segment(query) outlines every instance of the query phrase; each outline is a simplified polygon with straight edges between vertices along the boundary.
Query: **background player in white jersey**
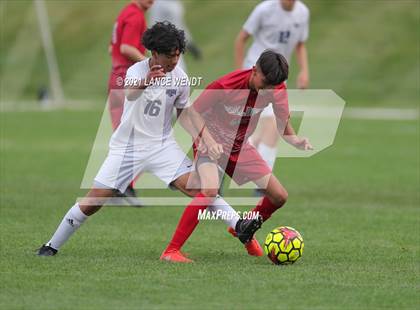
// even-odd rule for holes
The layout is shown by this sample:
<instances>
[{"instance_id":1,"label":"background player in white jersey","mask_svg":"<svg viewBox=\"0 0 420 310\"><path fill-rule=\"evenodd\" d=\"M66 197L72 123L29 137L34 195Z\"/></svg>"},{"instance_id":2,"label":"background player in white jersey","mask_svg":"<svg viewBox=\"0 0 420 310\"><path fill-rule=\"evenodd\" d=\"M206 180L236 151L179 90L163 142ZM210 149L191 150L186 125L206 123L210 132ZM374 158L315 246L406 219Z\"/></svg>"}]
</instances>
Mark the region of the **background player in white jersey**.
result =
<instances>
[{"instance_id":1,"label":"background player in white jersey","mask_svg":"<svg viewBox=\"0 0 420 310\"><path fill-rule=\"evenodd\" d=\"M188 78L183 70L176 66L180 55L185 49L185 41L184 32L178 29L172 24L166 22L156 24L145 32L142 40L145 47L152 51L152 57L135 64L128 69L126 79L127 91L121 123L111 137L108 155L95 178L93 187L81 201L70 208L51 239L38 250L38 255L45 256L51 256L56 254L58 250L87 218L99 210L109 198L115 196L117 190L123 192L133 179L142 172L151 172L167 184L176 188L190 196L196 195L199 190L190 178L192 167L192 163L186 155L177 144L172 134L171 119L173 108L182 113L181 122L191 134L193 138L197 137L199 131L190 126L195 123L194 117L201 117L188 107L189 93L189 86L182 87L175 85L177 78ZM236 213L220 196L211 209ZM203 141L209 150L219 147L206 130L202 130ZM179 253L169 253L167 260L184 262L189 261ZM168 81L164 88L151 83L155 80Z\"/></svg>"},{"instance_id":2,"label":"background player in white jersey","mask_svg":"<svg viewBox=\"0 0 420 310\"><path fill-rule=\"evenodd\" d=\"M197 45L193 41L191 33L188 28L185 21L185 10L182 1L178 0L155 0L154 4L149 11L149 24L152 25L157 22L168 21L173 24L179 29L184 30L186 38L186 48L191 54L197 60L201 58L201 52ZM185 62L182 54L179 61L179 65L183 70L187 72Z\"/></svg>"},{"instance_id":3,"label":"background player in white jersey","mask_svg":"<svg viewBox=\"0 0 420 310\"><path fill-rule=\"evenodd\" d=\"M309 29L309 10L301 1L293 0L267 0L259 4L253 11L243 26L236 39L235 44L235 64L237 68L251 68L264 50L269 49L281 54L286 58L289 63L294 50L300 71L297 78L297 87L303 89L308 87L309 81L309 75L307 51L305 44L308 37ZM250 138L251 142L255 145L262 156L272 168L274 166L276 155L276 147L279 136L277 131L273 109L270 105L262 112L258 131ZM244 59L244 53L246 42L252 36L253 42Z\"/></svg>"}]
</instances>

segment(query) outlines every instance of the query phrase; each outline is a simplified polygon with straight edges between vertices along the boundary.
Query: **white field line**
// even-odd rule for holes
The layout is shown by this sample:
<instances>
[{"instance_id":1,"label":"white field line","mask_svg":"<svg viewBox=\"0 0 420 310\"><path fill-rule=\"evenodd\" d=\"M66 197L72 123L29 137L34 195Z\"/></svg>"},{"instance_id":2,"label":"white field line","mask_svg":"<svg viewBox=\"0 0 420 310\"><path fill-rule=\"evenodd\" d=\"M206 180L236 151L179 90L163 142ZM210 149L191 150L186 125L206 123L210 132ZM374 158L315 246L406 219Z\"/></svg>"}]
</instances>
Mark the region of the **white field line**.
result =
<instances>
[{"instance_id":1,"label":"white field line","mask_svg":"<svg viewBox=\"0 0 420 310\"><path fill-rule=\"evenodd\" d=\"M121 198L117 197L111 198L91 197L87 200L82 197L78 197L76 201L80 203L83 199L85 205L86 204L97 205L99 200L107 206L141 206L139 205L148 206L175 206L186 205L190 203L192 198L188 197L157 197L144 197L136 198L138 197ZM259 197L224 197L228 203L232 205L239 206L256 205L261 198Z\"/></svg>"},{"instance_id":2,"label":"white field line","mask_svg":"<svg viewBox=\"0 0 420 310\"><path fill-rule=\"evenodd\" d=\"M419 109L413 108L397 108L375 107L349 107L344 109L343 119L368 120L419 120ZM91 110L100 108L103 103L93 100L67 100L65 105L59 106L52 102L41 105L39 101L23 101L19 102L5 101L0 101L0 112L17 112L40 111L52 111L61 109L68 110Z\"/></svg>"},{"instance_id":3,"label":"white field line","mask_svg":"<svg viewBox=\"0 0 420 310\"><path fill-rule=\"evenodd\" d=\"M347 119L368 120L419 120L419 109L408 109L386 108L345 108L344 112L343 117Z\"/></svg>"}]
</instances>

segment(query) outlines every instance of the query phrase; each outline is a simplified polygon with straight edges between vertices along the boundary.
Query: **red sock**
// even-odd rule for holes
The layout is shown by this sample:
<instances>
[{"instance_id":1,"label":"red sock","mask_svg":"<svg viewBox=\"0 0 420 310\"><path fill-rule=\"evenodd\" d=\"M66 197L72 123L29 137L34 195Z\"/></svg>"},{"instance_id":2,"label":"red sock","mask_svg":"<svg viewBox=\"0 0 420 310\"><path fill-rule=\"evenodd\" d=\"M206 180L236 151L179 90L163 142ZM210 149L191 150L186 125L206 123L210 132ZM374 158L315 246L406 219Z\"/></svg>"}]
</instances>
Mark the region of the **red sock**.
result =
<instances>
[{"instance_id":1,"label":"red sock","mask_svg":"<svg viewBox=\"0 0 420 310\"><path fill-rule=\"evenodd\" d=\"M198 217L199 211L206 209L210 202L206 202L206 197L200 191L194 198L191 202L185 209L182 215L175 232L166 250L167 251L176 250L180 250L183 245L192 233L199 222Z\"/></svg>"},{"instance_id":2,"label":"red sock","mask_svg":"<svg viewBox=\"0 0 420 310\"><path fill-rule=\"evenodd\" d=\"M258 213L262 216L263 220L264 221L268 220L271 216L277 209L281 207L282 206L277 206L271 202L268 198L269 197L263 197L259 203L257 205L252 211L255 212L260 212Z\"/></svg>"}]
</instances>

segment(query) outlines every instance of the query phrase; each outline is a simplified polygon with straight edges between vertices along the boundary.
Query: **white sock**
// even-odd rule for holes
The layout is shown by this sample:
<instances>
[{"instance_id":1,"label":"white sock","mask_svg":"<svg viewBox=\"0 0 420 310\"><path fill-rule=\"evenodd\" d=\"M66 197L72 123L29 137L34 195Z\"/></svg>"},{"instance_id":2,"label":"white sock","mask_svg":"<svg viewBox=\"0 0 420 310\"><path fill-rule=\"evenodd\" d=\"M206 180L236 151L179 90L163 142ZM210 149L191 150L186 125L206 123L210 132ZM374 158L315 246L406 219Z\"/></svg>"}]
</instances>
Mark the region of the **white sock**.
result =
<instances>
[{"instance_id":1,"label":"white sock","mask_svg":"<svg viewBox=\"0 0 420 310\"><path fill-rule=\"evenodd\" d=\"M46 245L47 245L57 250L66 242L69 238L80 226L88 217L81 211L78 203L71 207L64 217L51 239Z\"/></svg>"},{"instance_id":2,"label":"white sock","mask_svg":"<svg viewBox=\"0 0 420 310\"><path fill-rule=\"evenodd\" d=\"M236 224L237 222L240 218L238 214L219 194L212 204L207 209L212 212L216 212L220 209L219 213L222 213L222 219L226 224L234 229L235 229Z\"/></svg>"},{"instance_id":3,"label":"white sock","mask_svg":"<svg viewBox=\"0 0 420 310\"><path fill-rule=\"evenodd\" d=\"M260 154L270 167L273 168L275 162L277 150L277 147L271 147L263 143L260 143L257 149Z\"/></svg>"}]
</instances>

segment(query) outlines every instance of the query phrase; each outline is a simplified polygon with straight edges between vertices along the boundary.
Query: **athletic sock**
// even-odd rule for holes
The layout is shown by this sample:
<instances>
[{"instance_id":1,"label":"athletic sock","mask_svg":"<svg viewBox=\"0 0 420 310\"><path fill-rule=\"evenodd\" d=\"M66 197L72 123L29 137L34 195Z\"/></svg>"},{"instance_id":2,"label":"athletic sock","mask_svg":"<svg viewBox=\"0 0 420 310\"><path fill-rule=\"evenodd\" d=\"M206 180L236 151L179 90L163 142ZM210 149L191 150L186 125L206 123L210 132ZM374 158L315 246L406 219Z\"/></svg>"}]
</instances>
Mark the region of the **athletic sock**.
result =
<instances>
[{"instance_id":1,"label":"athletic sock","mask_svg":"<svg viewBox=\"0 0 420 310\"><path fill-rule=\"evenodd\" d=\"M78 203L71 207L64 217L51 239L46 245L47 245L57 250L66 242L69 238L80 226L88 217L81 211Z\"/></svg>"},{"instance_id":2,"label":"athletic sock","mask_svg":"<svg viewBox=\"0 0 420 310\"><path fill-rule=\"evenodd\" d=\"M211 212L216 212L222 213L221 217L224 222L229 226L235 229L236 225L237 222L240 218L238 214L219 194L212 204L206 209Z\"/></svg>"},{"instance_id":3,"label":"athletic sock","mask_svg":"<svg viewBox=\"0 0 420 310\"><path fill-rule=\"evenodd\" d=\"M205 197L200 191L194 198L190 203L185 209L180 219L174 234L171 241L166 249L168 251L180 250L181 248L192 233L199 222L198 217L199 211L206 209L212 198Z\"/></svg>"},{"instance_id":4,"label":"athletic sock","mask_svg":"<svg viewBox=\"0 0 420 310\"><path fill-rule=\"evenodd\" d=\"M263 220L264 221L268 220L271 216L277 209L281 207L282 206L277 206L271 202L268 198L269 197L263 197L257 205L252 211L253 212L260 212L258 213L262 216Z\"/></svg>"},{"instance_id":5,"label":"athletic sock","mask_svg":"<svg viewBox=\"0 0 420 310\"><path fill-rule=\"evenodd\" d=\"M270 167L271 168L273 168L275 163L276 155L277 151L277 147L271 147L261 142L258 146L257 150Z\"/></svg>"}]
</instances>

